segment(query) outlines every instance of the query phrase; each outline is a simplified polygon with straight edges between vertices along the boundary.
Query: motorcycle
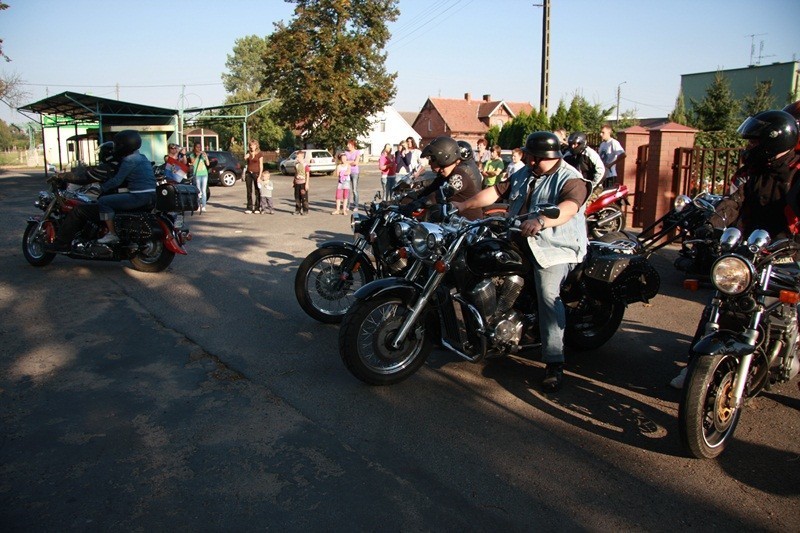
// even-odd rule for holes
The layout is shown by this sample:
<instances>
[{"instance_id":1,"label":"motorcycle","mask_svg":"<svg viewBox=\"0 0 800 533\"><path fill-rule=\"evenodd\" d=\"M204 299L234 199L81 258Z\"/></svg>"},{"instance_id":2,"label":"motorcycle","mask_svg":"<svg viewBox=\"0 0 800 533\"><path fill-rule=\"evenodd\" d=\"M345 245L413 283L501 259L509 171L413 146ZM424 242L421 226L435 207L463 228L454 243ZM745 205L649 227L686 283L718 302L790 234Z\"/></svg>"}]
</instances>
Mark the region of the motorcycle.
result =
<instances>
[{"instance_id":1,"label":"motorcycle","mask_svg":"<svg viewBox=\"0 0 800 533\"><path fill-rule=\"evenodd\" d=\"M714 262L710 276L716 292L703 314L707 319L704 336L692 346L693 356L688 369L679 408L679 427L682 443L692 456L699 458L713 458L721 454L731 441L746 400L755 396L775 383L783 383L795 377L800 369L798 355L798 314L797 305L800 300L800 281L798 268L791 258L800 248L795 242L784 239L771 243L767 231L755 230L743 244L741 232L735 228L727 228L720 237L720 246L724 253Z\"/></svg>"},{"instance_id":2,"label":"motorcycle","mask_svg":"<svg viewBox=\"0 0 800 533\"><path fill-rule=\"evenodd\" d=\"M625 229L625 207L630 205L628 199L629 191L626 185L622 184L617 186L603 190L595 197L590 198L586 206L585 214L588 234L590 238L598 239L609 233L620 232Z\"/></svg>"},{"instance_id":3,"label":"motorcycle","mask_svg":"<svg viewBox=\"0 0 800 533\"><path fill-rule=\"evenodd\" d=\"M472 221L450 214L441 225L421 222L411 229L411 251L416 260L427 267L427 275L415 278L387 278L370 282L355 293L356 300L345 316L339 334L339 354L350 373L371 385L389 385L406 379L424 363L435 342L472 363L518 353L541 345L538 323L536 295L522 289L533 284L532 257L528 256L526 241L516 242L520 231L515 227L523 217L491 217ZM646 258L628 247L591 242L585 260L573 269L562 288L561 295L567 309L566 344L579 349L594 349L608 341L619 328L627 303L650 300L658 291L659 277ZM560 210L553 206L537 206L529 215L556 218Z\"/></svg>"},{"instance_id":4,"label":"motorcycle","mask_svg":"<svg viewBox=\"0 0 800 533\"><path fill-rule=\"evenodd\" d=\"M186 255L184 244L192 238L188 229L175 227L175 219L169 214L197 210L198 194L196 187L189 185L162 184L157 187L157 197L155 209L151 207L116 213L115 223L119 241L113 244L102 244L97 242L107 231L105 224L98 220L89 220L72 241L70 250L62 254L76 259L130 261L134 269L145 272L161 272L170 265L176 254ZM56 176L47 179L49 190L41 191L33 204L44 212L40 215L29 217L22 241L23 255L31 265L39 267L49 265L57 254L45 250L45 244L52 243L60 226L71 211L96 202L91 194L96 185L89 185L73 189L67 186Z\"/></svg>"},{"instance_id":5,"label":"motorcycle","mask_svg":"<svg viewBox=\"0 0 800 533\"><path fill-rule=\"evenodd\" d=\"M302 309L313 319L326 323L339 323L354 301L353 295L356 290L377 278L405 275L410 269L410 260L403 237L409 230L409 219L400 214L398 206L381 202L379 193L367 208L365 214L355 213L351 216L351 226L355 237L352 243L340 240L324 242L304 259L297 271L294 284L296 298ZM415 216L423 215L420 210Z\"/></svg>"}]
</instances>

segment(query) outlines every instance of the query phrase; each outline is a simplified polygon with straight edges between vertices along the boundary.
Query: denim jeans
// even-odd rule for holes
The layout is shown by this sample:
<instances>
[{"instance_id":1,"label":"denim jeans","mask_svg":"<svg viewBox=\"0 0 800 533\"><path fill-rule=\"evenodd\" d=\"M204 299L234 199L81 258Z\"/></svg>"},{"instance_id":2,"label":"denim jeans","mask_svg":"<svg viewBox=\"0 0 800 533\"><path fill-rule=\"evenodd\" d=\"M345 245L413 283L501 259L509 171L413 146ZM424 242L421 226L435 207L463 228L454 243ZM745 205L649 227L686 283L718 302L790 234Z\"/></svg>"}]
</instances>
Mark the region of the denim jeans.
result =
<instances>
[{"instance_id":1,"label":"denim jeans","mask_svg":"<svg viewBox=\"0 0 800 533\"><path fill-rule=\"evenodd\" d=\"M566 310L560 295L561 286L569 273L575 265L571 264L562 264L554 265L548 268L543 268L535 263L534 271L535 288L538 300L539 323L542 346L542 361L546 363L564 363L563 342L564 331L566 326Z\"/></svg>"},{"instance_id":2,"label":"denim jeans","mask_svg":"<svg viewBox=\"0 0 800 533\"><path fill-rule=\"evenodd\" d=\"M358 202L359 198L358 193L358 185L359 173L350 173L351 185L351 209L358 209Z\"/></svg>"},{"instance_id":3,"label":"denim jeans","mask_svg":"<svg viewBox=\"0 0 800 533\"><path fill-rule=\"evenodd\" d=\"M195 186L199 189L200 193L200 206L205 207L207 202L206 193L206 189L208 185L208 174L204 175L195 175L194 178Z\"/></svg>"},{"instance_id":4,"label":"denim jeans","mask_svg":"<svg viewBox=\"0 0 800 533\"><path fill-rule=\"evenodd\" d=\"M150 205L154 207L156 198L156 192L151 192L147 193L121 193L102 196L98 199L99 213L100 220L113 220L115 211L125 210L129 210Z\"/></svg>"},{"instance_id":5,"label":"denim jeans","mask_svg":"<svg viewBox=\"0 0 800 533\"><path fill-rule=\"evenodd\" d=\"M390 199L394 188L396 184L396 176L391 175L387 176L386 185L386 194L383 199Z\"/></svg>"}]
</instances>

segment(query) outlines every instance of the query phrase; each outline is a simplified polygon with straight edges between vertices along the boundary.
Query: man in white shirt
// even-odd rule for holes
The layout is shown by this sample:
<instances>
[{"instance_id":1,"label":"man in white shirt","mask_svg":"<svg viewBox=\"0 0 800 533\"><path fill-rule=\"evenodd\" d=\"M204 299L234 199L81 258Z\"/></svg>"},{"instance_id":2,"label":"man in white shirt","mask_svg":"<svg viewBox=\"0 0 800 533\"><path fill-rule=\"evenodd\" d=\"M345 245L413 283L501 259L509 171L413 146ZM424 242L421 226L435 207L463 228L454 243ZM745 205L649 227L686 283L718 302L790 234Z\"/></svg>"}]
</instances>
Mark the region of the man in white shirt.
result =
<instances>
[{"instance_id":1,"label":"man in white shirt","mask_svg":"<svg viewBox=\"0 0 800 533\"><path fill-rule=\"evenodd\" d=\"M601 129L601 137L602 141L599 146L598 151L606 169L604 183L606 187L612 186L616 183L617 179L616 163L625 156L625 152L621 145L616 139L612 138L612 127L608 124L604 124Z\"/></svg>"}]
</instances>

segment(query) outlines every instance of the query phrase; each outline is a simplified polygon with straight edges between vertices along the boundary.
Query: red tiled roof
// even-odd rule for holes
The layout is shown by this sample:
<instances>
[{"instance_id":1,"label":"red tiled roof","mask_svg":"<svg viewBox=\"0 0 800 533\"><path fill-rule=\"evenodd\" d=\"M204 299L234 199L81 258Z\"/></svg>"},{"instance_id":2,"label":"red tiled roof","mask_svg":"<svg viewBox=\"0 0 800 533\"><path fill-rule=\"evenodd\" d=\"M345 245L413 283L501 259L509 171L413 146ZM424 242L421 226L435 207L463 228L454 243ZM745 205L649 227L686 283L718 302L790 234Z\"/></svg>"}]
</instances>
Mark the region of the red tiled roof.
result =
<instances>
[{"instance_id":1,"label":"red tiled roof","mask_svg":"<svg viewBox=\"0 0 800 533\"><path fill-rule=\"evenodd\" d=\"M500 105L506 105L513 115L517 115L520 111L531 112L533 108L532 104L515 102L474 100L460 99L429 98L430 102L442 117L450 130L458 132L470 132L485 133L489 128L479 119L492 115Z\"/></svg>"}]
</instances>

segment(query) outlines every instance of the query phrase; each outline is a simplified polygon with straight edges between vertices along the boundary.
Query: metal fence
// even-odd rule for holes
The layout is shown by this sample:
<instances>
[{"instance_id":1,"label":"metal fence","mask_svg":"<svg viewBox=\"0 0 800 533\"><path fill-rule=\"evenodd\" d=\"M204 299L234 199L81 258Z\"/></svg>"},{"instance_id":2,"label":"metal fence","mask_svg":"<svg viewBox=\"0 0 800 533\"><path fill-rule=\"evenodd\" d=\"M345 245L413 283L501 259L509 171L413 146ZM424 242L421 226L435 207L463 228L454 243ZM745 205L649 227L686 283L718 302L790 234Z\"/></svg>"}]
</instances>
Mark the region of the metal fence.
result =
<instances>
[{"instance_id":1,"label":"metal fence","mask_svg":"<svg viewBox=\"0 0 800 533\"><path fill-rule=\"evenodd\" d=\"M674 162L672 167L673 171L674 183L677 187L676 193L683 194L693 197L702 192L709 192L715 194L726 194L733 175L739 166L740 150L727 148L708 148L695 147L691 148L676 148Z\"/></svg>"}]
</instances>

